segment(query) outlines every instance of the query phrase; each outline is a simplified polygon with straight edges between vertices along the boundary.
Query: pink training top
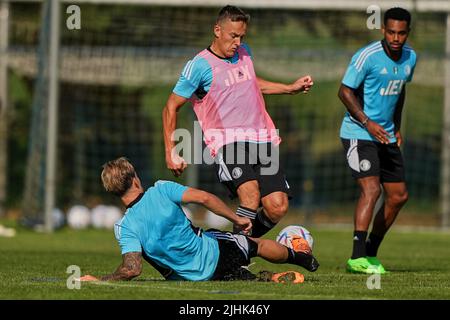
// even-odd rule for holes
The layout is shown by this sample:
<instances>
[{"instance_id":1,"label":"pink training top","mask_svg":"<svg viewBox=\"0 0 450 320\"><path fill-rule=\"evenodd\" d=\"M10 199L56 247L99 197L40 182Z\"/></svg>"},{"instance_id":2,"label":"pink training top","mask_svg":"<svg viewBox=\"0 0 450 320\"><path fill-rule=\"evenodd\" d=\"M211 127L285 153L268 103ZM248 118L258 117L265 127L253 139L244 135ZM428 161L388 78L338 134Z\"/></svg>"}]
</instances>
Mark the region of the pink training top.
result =
<instances>
[{"instance_id":1,"label":"pink training top","mask_svg":"<svg viewBox=\"0 0 450 320\"><path fill-rule=\"evenodd\" d=\"M211 67L213 78L209 91L203 99L191 98L192 105L202 128L206 145L210 148L211 154L214 158L219 149L224 145L238 141L263 142L271 142L277 146L281 141L273 122L266 110L264 100L258 84L251 57L244 48L238 47L239 59L237 63L231 64L217 57L206 49L197 55L207 60Z\"/></svg>"}]
</instances>

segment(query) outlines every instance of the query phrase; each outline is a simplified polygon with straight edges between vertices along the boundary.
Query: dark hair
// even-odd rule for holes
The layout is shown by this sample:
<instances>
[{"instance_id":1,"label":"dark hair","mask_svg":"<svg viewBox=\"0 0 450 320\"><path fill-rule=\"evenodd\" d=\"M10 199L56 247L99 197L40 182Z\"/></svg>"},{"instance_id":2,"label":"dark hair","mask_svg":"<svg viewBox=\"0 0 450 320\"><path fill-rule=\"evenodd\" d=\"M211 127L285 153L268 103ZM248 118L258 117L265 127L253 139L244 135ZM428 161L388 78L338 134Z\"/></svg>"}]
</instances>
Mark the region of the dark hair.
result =
<instances>
[{"instance_id":1,"label":"dark hair","mask_svg":"<svg viewBox=\"0 0 450 320\"><path fill-rule=\"evenodd\" d=\"M398 7L393 7L395 8L391 8L385 12L384 17L384 25L386 25L389 18L390 19L402 21L406 21L409 28L411 21L411 16L409 12L405 9Z\"/></svg>"},{"instance_id":2,"label":"dark hair","mask_svg":"<svg viewBox=\"0 0 450 320\"><path fill-rule=\"evenodd\" d=\"M216 23L218 24L228 19L229 19L234 22L237 21L241 21L247 24L250 20L250 15L245 13L244 11L239 8L235 6L227 5L221 9L217 18Z\"/></svg>"}]
</instances>

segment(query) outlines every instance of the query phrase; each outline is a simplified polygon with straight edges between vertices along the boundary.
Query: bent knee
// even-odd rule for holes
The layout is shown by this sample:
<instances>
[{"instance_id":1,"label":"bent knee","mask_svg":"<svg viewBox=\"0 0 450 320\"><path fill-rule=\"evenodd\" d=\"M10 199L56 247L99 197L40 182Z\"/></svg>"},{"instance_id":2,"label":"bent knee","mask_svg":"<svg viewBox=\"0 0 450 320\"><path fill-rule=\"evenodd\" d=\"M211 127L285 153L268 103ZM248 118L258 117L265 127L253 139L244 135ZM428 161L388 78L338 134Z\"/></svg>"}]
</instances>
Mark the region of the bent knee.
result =
<instances>
[{"instance_id":1,"label":"bent knee","mask_svg":"<svg viewBox=\"0 0 450 320\"><path fill-rule=\"evenodd\" d=\"M289 206L288 199L284 197L276 197L278 198L270 199L272 200L265 203L264 202L264 207L266 214L271 221L275 223L276 223L282 219L286 214L288 210Z\"/></svg>"},{"instance_id":2,"label":"bent knee","mask_svg":"<svg viewBox=\"0 0 450 320\"><path fill-rule=\"evenodd\" d=\"M389 199L390 202L396 205L402 205L406 203L408 201L409 195L407 191L399 193L397 193L390 196Z\"/></svg>"},{"instance_id":3,"label":"bent knee","mask_svg":"<svg viewBox=\"0 0 450 320\"><path fill-rule=\"evenodd\" d=\"M379 184L369 184L371 185L366 185L361 191L361 196L367 198L372 201L377 201L381 194L381 188Z\"/></svg>"}]
</instances>

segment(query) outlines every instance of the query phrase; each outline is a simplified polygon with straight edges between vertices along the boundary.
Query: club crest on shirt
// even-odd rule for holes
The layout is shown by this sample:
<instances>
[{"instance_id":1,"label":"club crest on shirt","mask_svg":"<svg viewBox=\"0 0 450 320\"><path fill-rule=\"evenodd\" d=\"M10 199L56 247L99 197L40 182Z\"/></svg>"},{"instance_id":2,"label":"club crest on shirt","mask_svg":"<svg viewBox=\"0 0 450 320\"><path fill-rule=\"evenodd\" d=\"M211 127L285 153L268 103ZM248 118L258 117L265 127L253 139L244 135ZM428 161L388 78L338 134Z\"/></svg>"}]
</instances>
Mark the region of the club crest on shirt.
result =
<instances>
[{"instance_id":1,"label":"club crest on shirt","mask_svg":"<svg viewBox=\"0 0 450 320\"><path fill-rule=\"evenodd\" d=\"M411 73L411 67L408 65L407 64L404 68L404 72L406 76L409 76Z\"/></svg>"}]
</instances>

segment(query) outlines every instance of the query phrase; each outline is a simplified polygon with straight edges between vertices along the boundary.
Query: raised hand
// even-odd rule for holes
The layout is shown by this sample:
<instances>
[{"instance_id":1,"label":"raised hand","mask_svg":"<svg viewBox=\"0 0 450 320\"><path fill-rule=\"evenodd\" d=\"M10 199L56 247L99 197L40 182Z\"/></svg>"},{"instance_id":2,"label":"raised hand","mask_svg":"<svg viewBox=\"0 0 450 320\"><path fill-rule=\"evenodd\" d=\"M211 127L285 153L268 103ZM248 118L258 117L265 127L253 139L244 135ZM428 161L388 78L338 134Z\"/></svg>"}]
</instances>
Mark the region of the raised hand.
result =
<instances>
[{"instance_id":1,"label":"raised hand","mask_svg":"<svg viewBox=\"0 0 450 320\"><path fill-rule=\"evenodd\" d=\"M187 165L186 161L181 157L173 150L170 156L166 154L166 164L168 169L172 171L173 175L177 177L181 175L185 169L186 169Z\"/></svg>"}]
</instances>

